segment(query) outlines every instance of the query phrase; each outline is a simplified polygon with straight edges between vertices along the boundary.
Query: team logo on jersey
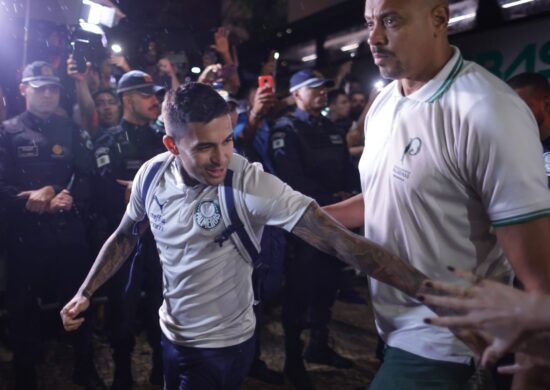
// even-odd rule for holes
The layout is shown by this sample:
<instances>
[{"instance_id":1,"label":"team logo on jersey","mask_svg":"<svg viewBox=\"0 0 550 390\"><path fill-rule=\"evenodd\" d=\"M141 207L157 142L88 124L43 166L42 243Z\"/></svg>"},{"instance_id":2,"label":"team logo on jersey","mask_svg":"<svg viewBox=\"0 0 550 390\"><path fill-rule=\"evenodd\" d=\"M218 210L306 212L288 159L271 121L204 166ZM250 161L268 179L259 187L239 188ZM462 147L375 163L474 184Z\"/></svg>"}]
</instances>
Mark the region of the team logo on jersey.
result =
<instances>
[{"instance_id":1,"label":"team logo on jersey","mask_svg":"<svg viewBox=\"0 0 550 390\"><path fill-rule=\"evenodd\" d=\"M405 148L402 155L401 162L403 162L403 159L408 155L413 156L417 155L420 151L422 146L422 142L420 138L416 137L411 139Z\"/></svg>"},{"instance_id":2,"label":"team logo on jersey","mask_svg":"<svg viewBox=\"0 0 550 390\"><path fill-rule=\"evenodd\" d=\"M211 230L215 228L220 222L222 217L219 205L216 200L206 200L199 203L195 210L195 222L202 228L206 230Z\"/></svg>"}]
</instances>

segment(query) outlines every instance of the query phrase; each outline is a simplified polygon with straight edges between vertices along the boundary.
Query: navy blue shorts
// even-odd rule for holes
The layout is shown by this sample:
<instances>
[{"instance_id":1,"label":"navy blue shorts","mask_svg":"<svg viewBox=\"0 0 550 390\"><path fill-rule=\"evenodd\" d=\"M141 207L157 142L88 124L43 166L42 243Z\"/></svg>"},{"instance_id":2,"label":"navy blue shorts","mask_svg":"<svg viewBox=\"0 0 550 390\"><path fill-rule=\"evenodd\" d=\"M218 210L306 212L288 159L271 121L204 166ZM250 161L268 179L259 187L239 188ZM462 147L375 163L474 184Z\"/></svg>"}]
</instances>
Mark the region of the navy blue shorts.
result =
<instances>
[{"instance_id":1,"label":"navy blue shorts","mask_svg":"<svg viewBox=\"0 0 550 390\"><path fill-rule=\"evenodd\" d=\"M253 359L255 342L254 337L238 345L222 348L194 348L177 345L168 340L162 333L161 341L163 356L165 383L165 390L238 390L248 374Z\"/></svg>"}]
</instances>

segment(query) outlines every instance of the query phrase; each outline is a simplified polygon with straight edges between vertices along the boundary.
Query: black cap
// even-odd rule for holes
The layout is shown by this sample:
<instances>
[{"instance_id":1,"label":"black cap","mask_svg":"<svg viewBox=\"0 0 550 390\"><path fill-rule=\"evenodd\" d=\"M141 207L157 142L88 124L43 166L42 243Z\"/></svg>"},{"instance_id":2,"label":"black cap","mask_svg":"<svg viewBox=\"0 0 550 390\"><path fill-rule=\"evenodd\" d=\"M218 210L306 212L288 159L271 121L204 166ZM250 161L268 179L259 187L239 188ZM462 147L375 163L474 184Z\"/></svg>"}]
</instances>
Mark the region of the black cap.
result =
<instances>
[{"instance_id":1,"label":"black cap","mask_svg":"<svg viewBox=\"0 0 550 390\"><path fill-rule=\"evenodd\" d=\"M330 88L335 85L334 81L324 78L320 73L307 69L296 72L290 79L290 86L289 91L293 92L303 87L318 87L322 85L326 86Z\"/></svg>"},{"instance_id":2,"label":"black cap","mask_svg":"<svg viewBox=\"0 0 550 390\"><path fill-rule=\"evenodd\" d=\"M120 94L124 92L134 91L134 90L146 95L153 95L160 91L164 90L166 88L154 84L152 77L148 74L142 71L137 70L133 70L124 74L121 78L118 83L117 90L117 94Z\"/></svg>"},{"instance_id":3,"label":"black cap","mask_svg":"<svg viewBox=\"0 0 550 390\"><path fill-rule=\"evenodd\" d=\"M21 83L28 83L31 87L35 88L39 88L46 85L54 85L61 86L59 77L55 76L53 68L50 64L44 61L34 61L34 62L26 66L23 72Z\"/></svg>"}]
</instances>

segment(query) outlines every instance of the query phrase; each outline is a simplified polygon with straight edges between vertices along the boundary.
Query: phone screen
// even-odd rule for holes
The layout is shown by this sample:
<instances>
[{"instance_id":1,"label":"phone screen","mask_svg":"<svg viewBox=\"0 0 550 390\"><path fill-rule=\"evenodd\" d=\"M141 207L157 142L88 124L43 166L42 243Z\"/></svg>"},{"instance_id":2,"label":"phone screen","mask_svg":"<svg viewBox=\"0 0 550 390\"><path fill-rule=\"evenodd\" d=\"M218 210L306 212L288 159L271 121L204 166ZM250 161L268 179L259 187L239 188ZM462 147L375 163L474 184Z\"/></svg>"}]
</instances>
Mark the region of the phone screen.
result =
<instances>
[{"instance_id":1,"label":"phone screen","mask_svg":"<svg viewBox=\"0 0 550 390\"><path fill-rule=\"evenodd\" d=\"M264 75L258 77L258 87L261 88L268 87L268 88L271 92L274 90L274 86L273 77L270 75Z\"/></svg>"},{"instance_id":2,"label":"phone screen","mask_svg":"<svg viewBox=\"0 0 550 390\"><path fill-rule=\"evenodd\" d=\"M84 73L86 69L86 63L91 60L91 55L90 42L87 40L81 39L77 39L72 42L73 53L73 57L77 64L77 68L79 73Z\"/></svg>"}]
</instances>

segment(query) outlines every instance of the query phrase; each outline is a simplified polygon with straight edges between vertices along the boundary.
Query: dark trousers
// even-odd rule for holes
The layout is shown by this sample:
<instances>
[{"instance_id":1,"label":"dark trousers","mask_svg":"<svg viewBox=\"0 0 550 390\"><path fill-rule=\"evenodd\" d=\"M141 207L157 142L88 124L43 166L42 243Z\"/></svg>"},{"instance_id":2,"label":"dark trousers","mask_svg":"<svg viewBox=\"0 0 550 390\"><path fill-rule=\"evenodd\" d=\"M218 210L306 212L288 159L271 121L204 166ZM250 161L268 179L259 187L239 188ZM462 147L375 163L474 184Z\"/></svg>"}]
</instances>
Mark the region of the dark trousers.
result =
<instances>
[{"instance_id":1,"label":"dark trousers","mask_svg":"<svg viewBox=\"0 0 550 390\"><path fill-rule=\"evenodd\" d=\"M469 365L435 360L422 357L394 347L386 347L384 354L384 360L375 377L367 389L372 390L384 390L388 389L405 390L463 390L468 388L467 385L468 381L474 372L474 365Z\"/></svg>"},{"instance_id":2,"label":"dark trousers","mask_svg":"<svg viewBox=\"0 0 550 390\"><path fill-rule=\"evenodd\" d=\"M115 364L118 358L127 359L131 354L135 344L137 310L142 308L144 324L148 341L153 350L153 357L161 364L160 339L160 331L158 311L162 303L162 271L153 237L148 231L143 237L141 244L111 280L108 288L109 292L110 306L109 312L111 333L111 342L114 352ZM141 299L141 291L145 292L145 298ZM142 301L144 306L139 307Z\"/></svg>"},{"instance_id":3,"label":"dark trousers","mask_svg":"<svg viewBox=\"0 0 550 390\"><path fill-rule=\"evenodd\" d=\"M275 227L265 226L261 241L261 250L258 264L262 264L257 268L255 268L252 277L255 299L254 311L256 318L255 338L256 340L256 350L254 359L259 361L261 352L261 330L263 323L263 309L278 296L282 287L283 268L285 244L285 232L281 229Z\"/></svg>"},{"instance_id":4,"label":"dark trousers","mask_svg":"<svg viewBox=\"0 0 550 390\"><path fill-rule=\"evenodd\" d=\"M301 347L299 339L301 331L309 325L313 333L328 337L328 326L331 316L331 309L335 301L339 278L343 265L340 261L318 250L302 241L297 241L285 264L285 285L283 311L283 327L285 331L285 341L288 358L301 358Z\"/></svg>"},{"instance_id":5,"label":"dark trousers","mask_svg":"<svg viewBox=\"0 0 550 390\"><path fill-rule=\"evenodd\" d=\"M15 241L9 246L7 267L8 275L8 282L6 294L11 335L13 342L14 358L16 368L33 366L40 354L41 333L40 328L41 311L37 301L39 297L48 303L57 302L64 306L74 295L84 280L91 264L87 243L46 247L36 247L29 241ZM86 320L76 332L67 333L75 348L76 364L91 363L92 359L91 326L91 320ZM89 310L83 316L89 315ZM59 324L61 331L61 320Z\"/></svg>"},{"instance_id":6,"label":"dark trousers","mask_svg":"<svg viewBox=\"0 0 550 390\"><path fill-rule=\"evenodd\" d=\"M254 353L254 337L238 345L222 348L193 348L176 345L162 335L161 339L163 355L165 386L165 390L239 390L249 371Z\"/></svg>"}]
</instances>

